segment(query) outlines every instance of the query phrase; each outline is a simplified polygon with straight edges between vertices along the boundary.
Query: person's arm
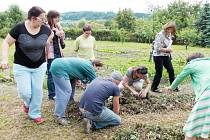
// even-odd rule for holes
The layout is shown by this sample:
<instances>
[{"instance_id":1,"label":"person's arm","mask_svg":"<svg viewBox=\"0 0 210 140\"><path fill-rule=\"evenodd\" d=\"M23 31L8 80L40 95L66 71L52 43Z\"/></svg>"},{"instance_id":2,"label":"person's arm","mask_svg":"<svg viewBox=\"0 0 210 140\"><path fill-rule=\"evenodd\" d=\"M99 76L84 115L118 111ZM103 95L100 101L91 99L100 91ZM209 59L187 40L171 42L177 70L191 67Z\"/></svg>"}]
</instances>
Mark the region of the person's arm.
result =
<instances>
[{"instance_id":1,"label":"person's arm","mask_svg":"<svg viewBox=\"0 0 210 140\"><path fill-rule=\"evenodd\" d=\"M188 76L194 72L194 68L192 67L196 67L192 64L187 64L182 71L176 78L173 82L169 87L165 87L164 90L168 91L172 91L172 90L176 89L177 86Z\"/></svg>"},{"instance_id":2,"label":"person's arm","mask_svg":"<svg viewBox=\"0 0 210 140\"><path fill-rule=\"evenodd\" d=\"M140 94L145 95L149 92L151 85L151 83L148 77L145 81L147 85L145 89L144 90L140 92Z\"/></svg>"},{"instance_id":3,"label":"person's arm","mask_svg":"<svg viewBox=\"0 0 210 140\"><path fill-rule=\"evenodd\" d=\"M132 87L128 85L128 80L129 80L126 74L123 79L123 83L122 83L124 87L128 89L131 93L131 95L138 95L138 91L137 93Z\"/></svg>"},{"instance_id":4,"label":"person's arm","mask_svg":"<svg viewBox=\"0 0 210 140\"><path fill-rule=\"evenodd\" d=\"M77 52L78 52L79 48L79 39L77 39L75 40L75 44L74 51Z\"/></svg>"},{"instance_id":5,"label":"person's arm","mask_svg":"<svg viewBox=\"0 0 210 140\"><path fill-rule=\"evenodd\" d=\"M51 44L54 36L54 33L51 29L51 33L48 38L47 41L45 49L46 62L47 61L49 50Z\"/></svg>"},{"instance_id":6,"label":"person's arm","mask_svg":"<svg viewBox=\"0 0 210 140\"><path fill-rule=\"evenodd\" d=\"M16 39L14 39L9 33L4 40L2 46L2 53L1 68L3 69L7 69L8 67L8 62L9 48L11 45L15 43Z\"/></svg>"},{"instance_id":7,"label":"person's arm","mask_svg":"<svg viewBox=\"0 0 210 140\"><path fill-rule=\"evenodd\" d=\"M91 66L86 68L85 72L86 70L87 82L85 83L89 83L96 78L96 74L93 66L92 67L92 63Z\"/></svg>"},{"instance_id":8,"label":"person's arm","mask_svg":"<svg viewBox=\"0 0 210 140\"><path fill-rule=\"evenodd\" d=\"M97 49L96 40L94 39L93 49L96 50Z\"/></svg>"},{"instance_id":9,"label":"person's arm","mask_svg":"<svg viewBox=\"0 0 210 140\"><path fill-rule=\"evenodd\" d=\"M160 51L166 53L171 53L172 52L172 48L160 48Z\"/></svg>"},{"instance_id":10,"label":"person's arm","mask_svg":"<svg viewBox=\"0 0 210 140\"><path fill-rule=\"evenodd\" d=\"M119 100L119 96L114 96L113 99L113 111L117 114L119 114L120 108Z\"/></svg>"},{"instance_id":11,"label":"person's arm","mask_svg":"<svg viewBox=\"0 0 210 140\"><path fill-rule=\"evenodd\" d=\"M172 90L176 89L177 86L188 76L193 73L195 69L194 70L195 65L192 64L194 63L190 63L186 65L182 71L176 78L171 85Z\"/></svg>"}]
</instances>

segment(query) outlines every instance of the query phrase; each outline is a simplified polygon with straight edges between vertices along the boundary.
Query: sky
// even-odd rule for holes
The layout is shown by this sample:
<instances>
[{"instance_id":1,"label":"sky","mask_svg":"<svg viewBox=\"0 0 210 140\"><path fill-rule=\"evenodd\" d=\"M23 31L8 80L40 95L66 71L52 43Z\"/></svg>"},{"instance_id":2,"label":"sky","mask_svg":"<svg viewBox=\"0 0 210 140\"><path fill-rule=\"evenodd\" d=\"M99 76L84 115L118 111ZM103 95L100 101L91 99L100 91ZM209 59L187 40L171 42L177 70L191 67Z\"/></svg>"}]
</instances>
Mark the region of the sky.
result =
<instances>
[{"instance_id":1,"label":"sky","mask_svg":"<svg viewBox=\"0 0 210 140\"><path fill-rule=\"evenodd\" d=\"M61 13L72 11L91 11L108 12L113 11L111 12L116 12L120 9L129 8L134 12L140 12L147 13L152 7L161 6L159 7L164 7L168 6L166 5L176 0L0 0L0 12L4 11L8 9L9 5L14 4L18 5L21 9L22 10L26 12L33 6L39 6L45 10L46 11L52 10L56 10ZM183 0L192 3L194 3L198 1L203 1L205 2L209 0Z\"/></svg>"}]
</instances>

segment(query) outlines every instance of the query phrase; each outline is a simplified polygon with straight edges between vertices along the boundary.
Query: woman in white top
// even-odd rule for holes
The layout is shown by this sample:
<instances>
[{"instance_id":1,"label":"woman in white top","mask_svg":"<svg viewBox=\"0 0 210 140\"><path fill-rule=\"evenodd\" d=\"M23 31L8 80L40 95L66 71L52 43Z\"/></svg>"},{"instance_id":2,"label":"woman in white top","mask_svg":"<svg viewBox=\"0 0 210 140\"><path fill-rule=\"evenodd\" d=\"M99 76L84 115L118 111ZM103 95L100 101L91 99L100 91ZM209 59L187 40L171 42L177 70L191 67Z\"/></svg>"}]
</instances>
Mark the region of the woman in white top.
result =
<instances>
[{"instance_id":1,"label":"woman in white top","mask_svg":"<svg viewBox=\"0 0 210 140\"><path fill-rule=\"evenodd\" d=\"M151 88L152 91L155 92L161 92L158 88L160 81L162 77L163 66L165 67L168 73L170 83L171 85L175 78L174 74L174 70L173 66L171 62L171 58L172 46L171 48L172 42L172 37L175 35L176 31L176 26L175 22L172 21L167 23L163 26L163 30L159 32L156 36L154 46L153 54L153 58L155 65L155 70L156 70L153 82ZM174 90L177 91L178 91L178 89Z\"/></svg>"}]
</instances>

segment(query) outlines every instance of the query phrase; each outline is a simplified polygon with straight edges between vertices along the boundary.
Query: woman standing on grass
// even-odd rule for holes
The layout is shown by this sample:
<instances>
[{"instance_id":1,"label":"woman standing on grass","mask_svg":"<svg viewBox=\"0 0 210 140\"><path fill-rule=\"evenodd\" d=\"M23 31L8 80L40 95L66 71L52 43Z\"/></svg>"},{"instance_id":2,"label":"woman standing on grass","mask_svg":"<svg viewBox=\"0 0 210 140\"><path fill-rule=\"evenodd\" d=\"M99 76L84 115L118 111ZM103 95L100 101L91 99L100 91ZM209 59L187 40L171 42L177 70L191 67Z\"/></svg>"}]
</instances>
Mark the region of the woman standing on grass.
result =
<instances>
[{"instance_id":1,"label":"woman standing on grass","mask_svg":"<svg viewBox=\"0 0 210 140\"><path fill-rule=\"evenodd\" d=\"M155 70L156 70L154 78L152 83L151 90L151 91L160 93L161 92L158 88L160 81L162 77L163 67L164 66L167 70L169 77L170 84L174 81L175 77L174 74L174 70L173 66L171 62L171 58L172 46L171 48L172 42L172 37L175 35L176 31L176 26L175 22L167 22L163 27L163 31L159 32L156 36L154 46L153 54L153 58L155 65ZM174 90L178 91L178 88Z\"/></svg>"},{"instance_id":2,"label":"woman standing on grass","mask_svg":"<svg viewBox=\"0 0 210 140\"><path fill-rule=\"evenodd\" d=\"M1 67L4 69L8 68L8 59L9 47L15 43L15 49L14 60L13 71L14 75L17 85L18 92L20 97L23 101L23 106L24 112L28 114L30 118L34 120L38 125L44 121L41 116L41 111L42 91L44 76L46 71L45 48L46 44L50 44L49 43L53 36L50 29L45 25L44 26L45 20L45 11L41 8L37 6L33 6L28 12L28 18L26 21L19 23L14 27L11 30L4 40L2 47L3 48L2 52L2 56Z\"/></svg>"},{"instance_id":3,"label":"woman standing on grass","mask_svg":"<svg viewBox=\"0 0 210 140\"><path fill-rule=\"evenodd\" d=\"M52 42L47 48L47 70L48 76L47 80L48 94L48 99L50 100L54 100L55 94L55 87L53 81L51 72L49 70L51 66L52 61L57 58L61 58L63 56L62 51L65 47L64 41L64 37L65 35L63 30L62 29L61 25L59 23L59 19L60 15L57 11L53 10L50 10L47 15L48 25L53 32L54 32L54 36Z\"/></svg>"},{"instance_id":4,"label":"woman standing on grass","mask_svg":"<svg viewBox=\"0 0 210 140\"><path fill-rule=\"evenodd\" d=\"M177 86L188 76L190 76L192 80L192 86L194 90L195 94L195 105L194 105L190 115L184 127L185 136L185 140L196 140L196 137L201 137L205 139L208 139L208 135L210 130L210 68L210 58L204 58L204 55L200 53L195 53L193 54L187 58L187 63L182 71L177 77L174 81L171 86L166 88L166 90L170 91L176 89Z\"/></svg>"},{"instance_id":5,"label":"woman standing on grass","mask_svg":"<svg viewBox=\"0 0 210 140\"><path fill-rule=\"evenodd\" d=\"M76 52L78 57L85 58L83 59L93 60L95 59L94 50L95 48L96 50L96 42L95 38L91 35L92 31L91 25L87 24L85 26L84 24L83 30L83 34L78 37L75 42L75 52Z\"/></svg>"}]
</instances>

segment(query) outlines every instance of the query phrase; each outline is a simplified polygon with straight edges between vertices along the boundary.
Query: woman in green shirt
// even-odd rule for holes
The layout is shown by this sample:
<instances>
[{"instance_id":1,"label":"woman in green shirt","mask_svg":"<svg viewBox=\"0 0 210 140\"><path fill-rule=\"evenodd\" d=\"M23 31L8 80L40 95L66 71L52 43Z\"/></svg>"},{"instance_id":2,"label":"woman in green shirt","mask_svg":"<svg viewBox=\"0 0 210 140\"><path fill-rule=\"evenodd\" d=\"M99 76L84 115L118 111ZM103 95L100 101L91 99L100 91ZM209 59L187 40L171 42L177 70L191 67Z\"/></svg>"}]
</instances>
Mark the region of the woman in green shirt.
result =
<instances>
[{"instance_id":1,"label":"woman in green shirt","mask_svg":"<svg viewBox=\"0 0 210 140\"><path fill-rule=\"evenodd\" d=\"M167 87L166 90L170 91L175 89L187 76L190 76L192 81L192 86L194 90L196 96L195 99L195 105L194 105L190 115L183 129L185 133L185 140L195 140L197 136L198 137L201 137L205 139L208 139L208 135L210 130L210 58L204 58L204 55L200 53L195 53L193 54L187 58L187 63L183 70L182 71L173 82L170 87Z\"/></svg>"},{"instance_id":2,"label":"woman in green shirt","mask_svg":"<svg viewBox=\"0 0 210 140\"><path fill-rule=\"evenodd\" d=\"M95 48L96 50L96 42L95 38L91 35L92 31L91 25L87 24L88 25L84 25L83 30L83 34L78 37L75 42L75 51L77 54L77 56L88 60L93 60L95 59L94 50Z\"/></svg>"}]
</instances>

